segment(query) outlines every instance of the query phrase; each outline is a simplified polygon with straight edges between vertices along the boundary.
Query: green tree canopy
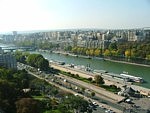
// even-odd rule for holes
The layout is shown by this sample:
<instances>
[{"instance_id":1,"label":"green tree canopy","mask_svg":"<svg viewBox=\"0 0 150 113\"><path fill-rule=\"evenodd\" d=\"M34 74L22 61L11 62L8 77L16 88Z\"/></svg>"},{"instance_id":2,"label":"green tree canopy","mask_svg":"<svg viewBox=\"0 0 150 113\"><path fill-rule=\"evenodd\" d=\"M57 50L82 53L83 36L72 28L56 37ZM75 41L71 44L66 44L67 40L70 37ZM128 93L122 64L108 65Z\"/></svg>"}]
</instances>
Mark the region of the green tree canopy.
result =
<instances>
[{"instance_id":1,"label":"green tree canopy","mask_svg":"<svg viewBox=\"0 0 150 113\"><path fill-rule=\"evenodd\" d=\"M23 98L19 100L16 102L17 113L40 113L40 108L39 110L40 106L39 108L39 102L38 101L31 98Z\"/></svg>"},{"instance_id":2,"label":"green tree canopy","mask_svg":"<svg viewBox=\"0 0 150 113\"><path fill-rule=\"evenodd\" d=\"M64 98L64 102L63 103L66 108L67 109L74 110L78 112L83 112L87 111L88 103L87 101L82 98L78 96L75 96L71 95L69 96L67 97L69 98Z\"/></svg>"},{"instance_id":3,"label":"green tree canopy","mask_svg":"<svg viewBox=\"0 0 150 113\"><path fill-rule=\"evenodd\" d=\"M100 49L95 49L94 54L94 56L99 56L100 54Z\"/></svg>"},{"instance_id":4,"label":"green tree canopy","mask_svg":"<svg viewBox=\"0 0 150 113\"><path fill-rule=\"evenodd\" d=\"M38 54L30 54L27 59L27 63L32 66L38 68L40 68L42 70L47 70L49 68L49 64L48 60L45 59L42 55Z\"/></svg>"},{"instance_id":5,"label":"green tree canopy","mask_svg":"<svg viewBox=\"0 0 150 113\"><path fill-rule=\"evenodd\" d=\"M95 81L97 85L104 84L104 82L103 78L99 75L95 75L94 78Z\"/></svg>"},{"instance_id":6,"label":"green tree canopy","mask_svg":"<svg viewBox=\"0 0 150 113\"><path fill-rule=\"evenodd\" d=\"M110 43L109 48L109 50L117 50L117 43L116 42L114 43Z\"/></svg>"},{"instance_id":7,"label":"green tree canopy","mask_svg":"<svg viewBox=\"0 0 150 113\"><path fill-rule=\"evenodd\" d=\"M107 49L106 49L104 53L104 56L111 56L111 51Z\"/></svg>"},{"instance_id":8,"label":"green tree canopy","mask_svg":"<svg viewBox=\"0 0 150 113\"><path fill-rule=\"evenodd\" d=\"M0 105L1 109L5 111L7 113L15 113L15 111L14 106L15 108L14 102L17 98L17 94L16 90L13 86L13 84L5 80L0 79Z\"/></svg>"}]
</instances>

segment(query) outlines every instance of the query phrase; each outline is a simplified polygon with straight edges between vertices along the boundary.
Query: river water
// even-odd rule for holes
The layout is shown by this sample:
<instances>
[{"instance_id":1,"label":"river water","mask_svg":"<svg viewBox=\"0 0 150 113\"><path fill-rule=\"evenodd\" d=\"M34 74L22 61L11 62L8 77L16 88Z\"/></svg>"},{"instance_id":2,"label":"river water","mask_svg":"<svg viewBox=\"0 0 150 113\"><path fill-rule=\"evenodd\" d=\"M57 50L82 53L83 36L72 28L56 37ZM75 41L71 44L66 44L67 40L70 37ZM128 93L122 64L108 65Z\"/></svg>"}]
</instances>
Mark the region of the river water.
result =
<instances>
[{"instance_id":1,"label":"river water","mask_svg":"<svg viewBox=\"0 0 150 113\"><path fill-rule=\"evenodd\" d=\"M87 59L78 57L68 56L60 54L53 53L41 52L30 52L33 53L37 53L41 54L46 58L49 60L63 61L68 64L72 64L70 63L77 65L85 65L83 66L91 65L89 66L93 69L102 70L106 70L106 71L118 74L122 73L124 71L129 72L127 73L135 76L137 76L142 77L145 81L145 82L141 84L137 84L144 87L150 88L150 67L139 66L135 65L119 63L116 62L106 61L95 59ZM0 46L13 46L11 45L10 45L0 44Z\"/></svg>"},{"instance_id":2,"label":"river water","mask_svg":"<svg viewBox=\"0 0 150 113\"><path fill-rule=\"evenodd\" d=\"M93 69L101 70L105 70L109 72L120 74L124 71L128 72L128 74L141 77L145 80L145 82L141 84L137 84L144 87L150 88L150 67L139 66L135 65L119 63L109 61L105 61L97 59L87 59L78 57L68 56L60 54L53 53L41 52L35 52L33 53L38 53L43 55L43 56L49 60L63 61L68 64L71 64L72 63L76 65L85 65L83 66L91 65L89 66Z\"/></svg>"}]
</instances>

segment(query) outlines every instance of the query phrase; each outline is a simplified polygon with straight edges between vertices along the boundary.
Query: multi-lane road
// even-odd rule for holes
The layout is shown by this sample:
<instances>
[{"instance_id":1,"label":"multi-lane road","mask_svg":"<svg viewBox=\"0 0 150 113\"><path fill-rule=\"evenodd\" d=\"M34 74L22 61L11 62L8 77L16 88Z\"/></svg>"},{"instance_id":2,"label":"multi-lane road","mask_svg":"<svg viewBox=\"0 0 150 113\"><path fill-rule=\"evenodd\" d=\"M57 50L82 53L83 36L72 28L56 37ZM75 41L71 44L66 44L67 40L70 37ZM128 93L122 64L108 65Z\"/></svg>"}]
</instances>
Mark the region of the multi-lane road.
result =
<instances>
[{"instance_id":1,"label":"multi-lane road","mask_svg":"<svg viewBox=\"0 0 150 113\"><path fill-rule=\"evenodd\" d=\"M45 78L45 76L41 76L41 74L37 74L34 72L29 71L27 68L25 69L29 72L28 73L40 79L44 79L49 83L54 85L60 88L61 89L74 94L79 94L77 95L85 98L83 99L90 100L97 103L99 105L98 110L99 108L100 112L110 110L111 108L111 110L116 112L117 113L122 113L122 111L120 109L116 108L105 103L101 103L100 101L92 99L82 94L76 92L76 91L69 89L68 88L58 84L57 83L52 81L52 79ZM87 88L91 90L91 91L98 90L104 90L101 92L106 93L104 89L98 89L94 86L89 86L91 85L84 82L82 84L82 81L77 80L73 78L68 77L64 75L60 75L56 75L53 77L56 77L60 78L60 76L61 76L62 79L62 77L65 78L61 80L67 79L66 80L74 83L75 84L77 85L75 86L81 86L87 89ZM96 97L98 97L99 99L99 97L103 98L104 101L105 99L109 102L110 100L112 104L113 101L114 103L118 100L113 100L107 96L105 96L109 94L103 95L101 94L103 93L97 93L96 91ZM26 65L25 67L27 67ZM94 112L96 112L95 110Z\"/></svg>"}]
</instances>

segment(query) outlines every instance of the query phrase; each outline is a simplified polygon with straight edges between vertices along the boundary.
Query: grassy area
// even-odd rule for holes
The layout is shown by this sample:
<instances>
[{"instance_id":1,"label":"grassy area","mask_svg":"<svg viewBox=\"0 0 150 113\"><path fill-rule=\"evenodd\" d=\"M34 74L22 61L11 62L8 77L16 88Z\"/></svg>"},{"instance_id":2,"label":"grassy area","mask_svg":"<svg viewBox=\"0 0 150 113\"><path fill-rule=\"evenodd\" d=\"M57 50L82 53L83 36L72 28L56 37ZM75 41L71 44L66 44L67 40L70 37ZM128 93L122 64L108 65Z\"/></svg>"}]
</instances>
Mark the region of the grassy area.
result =
<instances>
[{"instance_id":1,"label":"grassy area","mask_svg":"<svg viewBox=\"0 0 150 113\"><path fill-rule=\"evenodd\" d=\"M87 83L90 83L94 85L96 84L90 79L81 77L77 74L72 74L69 72L60 71L60 73L67 76L72 77L76 79L80 80ZM122 89L115 87L117 86L111 85L109 86L105 85L101 85L99 86L107 90L108 91L116 93L117 92L121 90Z\"/></svg>"},{"instance_id":2,"label":"grassy area","mask_svg":"<svg viewBox=\"0 0 150 113\"><path fill-rule=\"evenodd\" d=\"M79 80L89 83L92 83L92 81L86 78L81 77L77 74L72 74L69 72L60 71L60 73L67 76L72 77Z\"/></svg>"},{"instance_id":3,"label":"grassy area","mask_svg":"<svg viewBox=\"0 0 150 113\"><path fill-rule=\"evenodd\" d=\"M51 110L49 111L42 112L45 113L63 113L58 110Z\"/></svg>"},{"instance_id":4,"label":"grassy area","mask_svg":"<svg viewBox=\"0 0 150 113\"><path fill-rule=\"evenodd\" d=\"M36 100L40 100L40 101L44 99L45 98L42 94L42 96L32 96L32 98L34 98Z\"/></svg>"},{"instance_id":5,"label":"grassy area","mask_svg":"<svg viewBox=\"0 0 150 113\"><path fill-rule=\"evenodd\" d=\"M115 92L113 93L120 91L121 89L116 87L115 85L109 85L111 86L104 85L102 85L100 86L108 91Z\"/></svg>"}]
</instances>

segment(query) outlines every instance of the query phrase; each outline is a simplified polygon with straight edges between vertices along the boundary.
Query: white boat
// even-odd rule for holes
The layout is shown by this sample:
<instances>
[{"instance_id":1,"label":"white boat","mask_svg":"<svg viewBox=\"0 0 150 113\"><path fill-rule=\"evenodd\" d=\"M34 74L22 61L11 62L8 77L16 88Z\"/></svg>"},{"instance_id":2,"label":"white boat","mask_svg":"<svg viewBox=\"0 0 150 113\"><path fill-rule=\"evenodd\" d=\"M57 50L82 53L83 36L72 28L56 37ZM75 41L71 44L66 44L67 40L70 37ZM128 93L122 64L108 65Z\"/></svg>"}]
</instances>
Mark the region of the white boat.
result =
<instances>
[{"instance_id":1,"label":"white boat","mask_svg":"<svg viewBox=\"0 0 150 113\"><path fill-rule=\"evenodd\" d=\"M122 76L126 78L129 78L131 81L136 82L143 82L143 78L130 75L122 73L123 74L119 74Z\"/></svg>"},{"instance_id":2,"label":"white boat","mask_svg":"<svg viewBox=\"0 0 150 113\"><path fill-rule=\"evenodd\" d=\"M108 73L108 71L104 70L94 70L93 73L97 74Z\"/></svg>"}]
</instances>

